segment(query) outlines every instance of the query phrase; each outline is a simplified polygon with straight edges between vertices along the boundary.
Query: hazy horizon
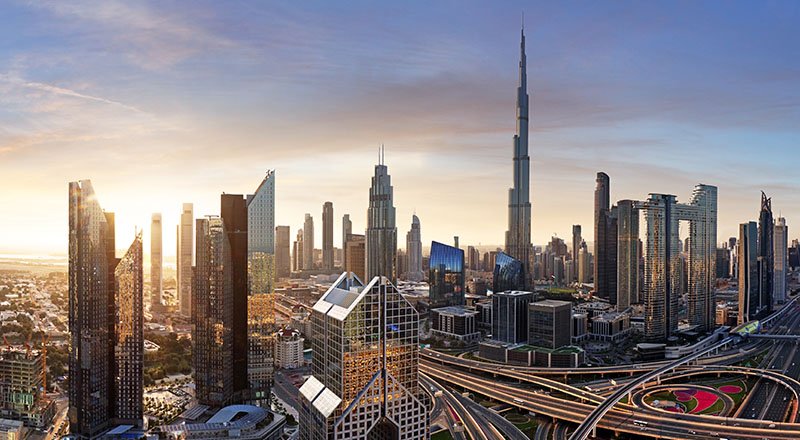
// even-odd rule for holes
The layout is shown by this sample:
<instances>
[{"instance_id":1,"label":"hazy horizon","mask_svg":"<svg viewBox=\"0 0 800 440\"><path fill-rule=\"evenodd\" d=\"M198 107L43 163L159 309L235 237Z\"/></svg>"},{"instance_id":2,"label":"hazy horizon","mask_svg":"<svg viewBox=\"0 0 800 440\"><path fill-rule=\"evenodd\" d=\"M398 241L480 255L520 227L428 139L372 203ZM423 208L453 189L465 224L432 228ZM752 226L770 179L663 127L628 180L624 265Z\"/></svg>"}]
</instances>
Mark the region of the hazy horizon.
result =
<instances>
[{"instance_id":1,"label":"hazy horizon","mask_svg":"<svg viewBox=\"0 0 800 440\"><path fill-rule=\"evenodd\" d=\"M253 192L269 169L276 169L276 225L290 225L292 241L307 212L314 216L317 247L321 247L322 203L334 202L334 246L341 246L341 216L349 212L355 231L364 230L370 180L380 144L385 144L397 211L398 247L403 248L414 211L421 220L423 242L460 240L463 246L503 242L511 177L521 10L525 11L531 122L530 139L533 243L545 244L554 233L570 242L572 224L581 224L586 241L591 243L595 172L604 171L611 177L611 200L645 199L648 193L670 193L687 202L695 183L719 187L718 241L737 235L738 223L757 219L761 189L772 197L775 216L786 216L791 241L800 212L800 183L797 178L800 138L800 3L695 2L663 7L656 3L455 2L398 4L310 2L298 5L200 1L187 8L177 3L51 1L8 3L0 20L0 173L5 178L0 197L0 254L65 254L67 249L67 182L91 178L102 208L116 213L118 248L132 241L135 226L144 229L144 248L149 249L150 213L163 213L164 256L175 255L175 230L182 202L194 202L195 217L219 213L219 194Z\"/></svg>"}]
</instances>

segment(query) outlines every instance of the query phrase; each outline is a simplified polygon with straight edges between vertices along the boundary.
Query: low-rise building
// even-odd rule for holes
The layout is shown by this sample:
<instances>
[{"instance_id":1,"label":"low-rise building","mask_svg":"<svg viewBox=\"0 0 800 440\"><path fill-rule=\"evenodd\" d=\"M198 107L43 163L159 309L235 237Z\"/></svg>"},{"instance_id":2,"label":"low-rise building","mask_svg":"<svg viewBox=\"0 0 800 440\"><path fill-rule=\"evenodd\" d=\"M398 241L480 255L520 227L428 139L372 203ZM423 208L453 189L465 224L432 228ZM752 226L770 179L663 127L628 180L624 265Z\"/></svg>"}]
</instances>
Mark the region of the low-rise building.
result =
<instances>
[{"instance_id":1,"label":"low-rise building","mask_svg":"<svg viewBox=\"0 0 800 440\"><path fill-rule=\"evenodd\" d=\"M539 347L543 347L551 349L555 349L571 344L571 329L572 307L571 302L554 300L544 300L530 303L528 307L529 317L529 331L528 344Z\"/></svg>"},{"instance_id":2,"label":"low-rise building","mask_svg":"<svg viewBox=\"0 0 800 440\"><path fill-rule=\"evenodd\" d=\"M585 341L588 337L588 316L584 313L572 313L572 327L571 340L573 344L579 343Z\"/></svg>"},{"instance_id":3,"label":"low-rise building","mask_svg":"<svg viewBox=\"0 0 800 440\"><path fill-rule=\"evenodd\" d=\"M0 440L20 440L24 438L26 431L23 422L18 420L0 419Z\"/></svg>"},{"instance_id":4,"label":"low-rise building","mask_svg":"<svg viewBox=\"0 0 800 440\"><path fill-rule=\"evenodd\" d=\"M596 317L592 321L591 326L590 339L602 341L611 341L616 342L624 339L631 332L630 317L627 313L615 312L610 312Z\"/></svg>"},{"instance_id":5,"label":"low-rise building","mask_svg":"<svg viewBox=\"0 0 800 440\"><path fill-rule=\"evenodd\" d=\"M466 342L473 342L480 339L480 333L477 328L477 318L478 312L463 306L451 306L433 309L430 311L431 329L433 335L450 339L454 339Z\"/></svg>"},{"instance_id":6,"label":"low-rise building","mask_svg":"<svg viewBox=\"0 0 800 440\"><path fill-rule=\"evenodd\" d=\"M184 423L160 426L154 429L161 438L174 439L185 439L208 440L226 438L235 438L251 440L279 440L283 434L283 428L286 423L286 418L282 415L272 412L265 408L251 405L231 405L221 409L208 420L201 423Z\"/></svg>"},{"instance_id":7,"label":"low-rise building","mask_svg":"<svg viewBox=\"0 0 800 440\"><path fill-rule=\"evenodd\" d=\"M303 349L304 339L299 331L295 329L286 328L277 332L275 340L275 361L276 367L284 369L292 369L301 367L304 363L303 354Z\"/></svg>"},{"instance_id":8,"label":"low-rise building","mask_svg":"<svg viewBox=\"0 0 800 440\"><path fill-rule=\"evenodd\" d=\"M42 354L39 350L14 348L8 348L0 351L0 418L23 421L26 426L41 428L49 425L55 413L54 403L48 399L42 391L43 385L43 359Z\"/></svg>"}]
</instances>

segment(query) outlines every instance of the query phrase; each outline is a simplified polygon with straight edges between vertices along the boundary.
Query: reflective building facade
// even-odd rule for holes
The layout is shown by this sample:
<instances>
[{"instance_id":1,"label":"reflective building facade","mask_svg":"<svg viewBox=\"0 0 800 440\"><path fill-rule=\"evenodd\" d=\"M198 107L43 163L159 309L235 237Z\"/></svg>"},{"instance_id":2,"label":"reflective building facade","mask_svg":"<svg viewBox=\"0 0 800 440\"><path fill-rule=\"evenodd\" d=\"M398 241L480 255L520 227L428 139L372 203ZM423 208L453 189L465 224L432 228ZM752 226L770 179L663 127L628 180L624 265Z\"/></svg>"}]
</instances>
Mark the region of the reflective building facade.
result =
<instances>
[{"instance_id":1,"label":"reflective building facade","mask_svg":"<svg viewBox=\"0 0 800 440\"><path fill-rule=\"evenodd\" d=\"M774 303L781 304L786 301L787 289L788 253L788 228L784 217L779 217L776 222L774 229L774 281L773 285L774 295Z\"/></svg>"},{"instance_id":2,"label":"reflective building facade","mask_svg":"<svg viewBox=\"0 0 800 440\"><path fill-rule=\"evenodd\" d=\"M249 395L244 397L251 401L258 402L269 398L274 373L273 336L275 331L274 302L274 286L276 275L275 234L275 172L270 170L252 195L247 195L247 280L248 284L247 309L247 361L246 365ZM288 265L288 227L285 227L285 250Z\"/></svg>"},{"instance_id":3,"label":"reflective building facade","mask_svg":"<svg viewBox=\"0 0 800 440\"><path fill-rule=\"evenodd\" d=\"M430 268L429 275L429 300L431 308L465 305L465 285L464 250L433 241L431 245L431 250L429 264Z\"/></svg>"},{"instance_id":4,"label":"reflective building facade","mask_svg":"<svg viewBox=\"0 0 800 440\"><path fill-rule=\"evenodd\" d=\"M762 303L762 299L759 294L758 267L757 224L753 222L740 224L739 231L739 238L737 242L738 280L739 290L738 294L739 306L738 323L741 324L758 318L764 311L767 305Z\"/></svg>"},{"instance_id":5,"label":"reflective building facade","mask_svg":"<svg viewBox=\"0 0 800 440\"><path fill-rule=\"evenodd\" d=\"M617 245L617 310L623 310L627 308L633 303L639 303L640 282L639 261L640 252L639 245L639 212L634 201L630 200L623 200L618 202L617 221L618 234Z\"/></svg>"},{"instance_id":6,"label":"reflective building facade","mask_svg":"<svg viewBox=\"0 0 800 440\"><path fill-rule=\"evenodd\" d=\"M528 305L533 301L533 293L521 291L504 291L502 292L494 292L492 296L492 339L498 341L509 343L525 343L528 339L528 320L529 316L528 309Z\"/></svg>"},{"instance_id":7,"label":"reflective building facade","mask_svg":"<svg viewBox=\"0 0 800 440\"><path fill-rule=\"evenodd\" d=\"M97 435L107 427L112 413L110 401L113 375L111 361L113 357L110 351L113 322L108 310L114 299L113 273L115 264L113 214L107 216L101 208L90 181L84 180L69 183L69 323L70 337L69 368L69 405L68 414L71 434L81 438L90 438Z\"/></svg>"},{"instance_id":8,"label":"reflective building facade","mask_svg":"<svg viewBox=\"0 0 800 440\"><path fill-rule=\"evenodd\" d=\"M495 264L493 270L493 281L492 288L493 292L501 292L515 290L523 290L525 283L525 269L523 264L518 260L503 252L497 252L495 259Z\"/></svg>"},{"instance_id":9,"label":"reflective building facade","mask_svg":"<svg viewBox=\"0 0 800 440\"><path fill-rule=\"evenodd\" d=\"M151 310L155 311L160 309L162 305L161 297L163 288L162 281L163 250L162 245L162 217L160 213L153 213L151 218L150 239L150 285L151 283L150 298Z\"/></svg>"},{"instance_id":10,"label":"reflective building facade","mask_svg":"<svg viewBox=\"0 0 800 440\"><path fill-rule=\"evenodd\" d=\"M195 373L195 393L199 403L211 406L222 406L232 402L234 395L233 350L233 323L234 315L233 292L233 279L231 267L231 254L224 224L221 218L210 216L196 221L197 241L197 254L193 317L193 361Z\"/></svg>"},{"instance_id":11,"label":"reflective building facade","mask_svg":"<svg viewBox=\"0 0 800 440\"><path fill-rule=\"evenodd\" d=\"M386 277L375 277L365 286L354 274L345 272L314 305L312 315L314 356L312 374L300 388L300 438L304 440L374 439L420 440L429 438L429 418L418 376L419 351L418 318L417 312L402 296Z\"/></svg>"},{"instance_id":12,"label":"reflective building facade","mask_svg":"<svg viewBox=\"0 0 800 440\"><path fill-rule=\"evenodd\" d=\"M771 205L771 198L768 198L763 191L761 194L761 208L759 216L758 229L758 274L760 302L765 305L765 313L772 311L773 307L774 257L774 222Z\"/></svg>"},{"instance_id":13,"label":"reflective building facade","mask_svg":"<svg viewBox=\"0 0 800 440\"><path fill-rule=\"evenodd\" d=\"M412 220L411 227L407 234L406 240L407 260L407 279L414 281L421 281L424 277L422 269L422 252L421 231L421 227L419 219L416 215L412 215Z\"/></svg>"},{"instance_id":14,"label":"reflective building facade","mask_svg":"<svg viewBox=\"0 0 800 440\"><path fill-rule=\"evenodd\" d=\"M181 313L187 316L192 316L192 268L194 261L193 230L194 226L193 205L190 203L183 203L180 219L180 223L177 228L177 269L178 297Z\"/></svg>"},{"instance_id":15,"label":"reflective building facade","mask_svg":"<svg viewBox=\"0 0 800 440\"><path fill-rule=\"evenodd\" d=\"M143 259L142 238L140 232L115 268L116 328L114 336L114 392L112 404L115 408L114 424L128 424L141 427L143 423L143 363L144 349L143 326Z\"/></svg>"},{"instance_id":16,"label":"reflective building facade","mask_svg":"<svg viewBox=\"0 0 800 440\"><path fill-rule=\"evenodd\" d=\"M323 206L322 219L323 223L322 238L322 268L326 270L332 270L334 266L333 230L333 221L334 211L332 202L325 202Z\"/></svg>"}]
</instances>

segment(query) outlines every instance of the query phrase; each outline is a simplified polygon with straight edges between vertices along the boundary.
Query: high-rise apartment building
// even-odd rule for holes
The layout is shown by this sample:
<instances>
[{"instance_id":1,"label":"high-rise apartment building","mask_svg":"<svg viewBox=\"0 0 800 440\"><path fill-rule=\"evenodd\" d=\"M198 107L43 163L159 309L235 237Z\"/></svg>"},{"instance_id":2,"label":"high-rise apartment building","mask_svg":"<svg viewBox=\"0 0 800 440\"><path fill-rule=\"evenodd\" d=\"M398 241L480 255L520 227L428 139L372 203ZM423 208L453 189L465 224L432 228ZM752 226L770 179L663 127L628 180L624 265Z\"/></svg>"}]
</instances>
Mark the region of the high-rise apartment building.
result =
<instances>
[{"instance_id":1,"label":"high-rise apartment building","mask_svg":"<svg viewBox=\"0 0 800 440\"><path fill-rule=\"evenodd\" d=\"M431 245L429 280L429 300L431 308L465 305L465 283L464 250L433 241Z\"/></svg>"},{"instance_id":2,"label":"high-rise apartment building","mask_svg":"<svg viewBox=\"0 0 800 440\"><path fill-rule=\"evenodd\" d=\"M364 235L356 234L350 234L346 243L344 251L346 263L346 272L350 272L356 275L360 279L365 279L366 273L365 261L366 255L365 248L366 244Z\"/></svg>"},{"instance_id":3,"label":"high-rise apartment building","mask_svg":"<svg viewBox=\"0 0 800 440\"><path fill-rule=\"evenodd\" d=\"M69 183L69 319L70 341L69 364L69 410L70 434L80 439L96 438L116 421L142 427L142 378L143 334L142 310L143 306L143 265L141 233L137 235L123 259L117 259L115 255L115 228L114 213L103 212L89 180Z\"/></svg>"},{"instance_id":4,"label":"high-rise apartment building","mask_svg":"<svg viewBox=\"0 0 800 440\"><path fill-rule=\"evenodd\" d=\"M183 203L180 221L177 230L177 283L178 299L181 313L187 316L192 316L192 303L193 299L192 288L192 266L194 261L193 232L194 223L193 206L191 203Z\"/></svg>"},{"instance_id":5,"label":"high-rise apartment building","mask_svg":"<svg viewBox=\"0 0 800 440\"><path fill-rule=\"evenodd\" d=\"M422 252L421 231L421 227L419 219L416 215L412 215L412 220L411 227L407 234L406 240L407 262L407 279L414 281L421 281L424 277L422 269Z\"/></svg>"},{"instance_id":6,"label":"high-rise apartment building","mask_svg":"<svg viewBox=\"0 0 800 440\"><path fill-rule=\"evenodd\" d=\"M737 244L738 274L738 302L739 306L738 323L741 324L759 318L766 309L766 304L763 304L759 289L758 244L758 231L756 222L740 223L739 232L739 238Z\"/></svg>"},{"instance_id":7,"label":"high-rise apartment building","mask_svg":"<svg viewBox=\"0 0 800 440\"><path fill-rule=\"evenodd\" d=\"M196 221L197 241L197 259L196 263L193 317L193 361L195 373L195 392L197 400L202 404L213 406L221 406L234 402L233 343L233 325L234 315L233 284L231 252L223 220L218 217L210 216Z\"/></svg>"},{"instance_id":8,"label":"high-rise apartment building","mask_svg":"<svg viewBox=\"0 0 800 440\"><path fill-rule=\"evenodd\" d=\"M359 440L376 439L418 440L429 438L429 421L428 410L423 400L418 374L419 351L418 318L417 312L397 290L387 277L377 276L365 285L350 273L343 273L328 291L314 305L312 315L314 356L312 374L300 388L300 438L304 440L339 439Z\"/></svg>"},{"instance_id":9,"label":"high-rise apartment building","mask_svg":"<svg viewBox=\"0 0 800 440\"><path fill-rule=\"evenodd\" d=\"M787 288L788 252L788 228L784 217L778 217L774 229L774 281L773 285L774 295L774 299L773 303L780 304L786 302Z\"/></svg>"},{"instance_id":10,"label":"high-rise apartment building","mask_svg":"<svg viewBox=\"0 0 800 440\"><path fill-rule=\"evenodd\" d=\"M380 163L375 166L374 175L371 180L369 195L369 207L367 213L366 246L366 277L370 280L376 276L386 276L393 284L397 277L397 233L395 211L393 203L393 189L387 167L383 162L383 147L381 147Z\"/></svg>"},{"instance_id":11,"label":"high-rise apartment building","mask_svg":"<svg viewBox=\"0 0 800 440\"><path fill-rule=\"evenodd\" d=\"M334 211L332 202L325 202L323 206L322 219L323 219L322 244L322 268L325 270L333 270L334 266L333 230L333 225Z\"/></svg>"},{"instance_id":12,"label":"high-rise apartment building","mask_svg":"<svg viewBox=\"0 0 800 440\"><path fill-rule=\"evenodd\" d=\"M275 256L276 278L288 278L291 274L290 237L290 226L277 226L275 232Z\"/></svg>"},{"instance_id":13,"label":"high-rise apartment building","mask_svg":"<svg viewBox=\"0 0 800 440\"><path fill-rule=\"evenodd\" d=\"M114 384L112 406L114 410L113 424L143 426L143 371L144 349L143 324L143 250L141 232L139 232L123 257L117 264L115 270L115 280L116 330L113 336L113 347L114 359L112 367Z\"/></svg>"},{"instance_id":14,"label":"high-rise apartment building","mask_svg":"<svg viewBox=\"0 0 800 440\"><path fill-rule=\"evenodd\" d=\"M232 301L234 313L232 321L233 361L233 379L234 401L241 401L249 396L248 369L247 365L249 348L248 327L248 286L249 282L248 263L248 210L246 198L239 194L222 194L220 199L221 205L220 211L230 252L230 264L232 283ZM254 289L266 289L272 282L271 276L259 274L253 277ZM260 258L257 250L253 259L259 270L267 265L263 263L264 258ZM269 227L268 232L266 228L260 232L264 239L272 236L273 227ZM253 249L264 249L264 243L259 243ZM274 251L274 238L269 238ZM259 208L256 207L254 215L258 215ZM259 200L254 203L259 204Z\"/></svg>"},{"instance_id":15,"label":"high-rise apartment building","mask_svg":"<svg viewBox=\"0 0 800 440\"><path fill-rule=\"evenodd\" d=\"M513 139L513 187L509 189L509 205L508 228L505 238L505 253L522 262L524 270L525 289L532 288L532 278L531 266L532 254L531 231L530 178L530 162L528 144L529 107L529 97L527 91L527 79L524 29L521 33L519 71L519 82L517 90L516 108L517 132Z\"/></svg>"},{"instance_id":16,"label":"high-rise apartment building","mask_svg":"<svg viewBox=\"0 0 800 440\"><path fill-rule=\"evenodd\" d=\"M768 198L763 191L761 194L761 208L759 216L758 229L758 274L760 302L766 306L765 313L769 313L773 308L773 302L774 262L774 223L771 205L771 198Z\"/></svg>"},{"instance_id":17,"label":"high-rise apartment building","mask_svg":"<svg viewBox=\"0 0 800 440\"><path fill-rule=\"evenodd\" d=\"M302 251L303 255L303 263L302 268L305 270L313 270L315 261L314 256L314 225L313 218L308 212L305 216L303 231L303 247Z\"/></svg>"},{"instance_id":18,"label":"high-rise apartment building","mask_svg":"<svg viewBox=\"0 0 800 440\"><path fill-rule=\"evenodd\" d=\"M153 213L151 218L150 241L150 282L151 286L150 293L150 302L152 311L157 311L161 309L162 303L161 299L163 287L162 281L163 275L162 220L161 213Z\"/></svg>"},{"instance_id":19,"label":"high-rise apartment building","mask_svg":"<svg viewBox=\"0 0 800 440\"><path fill-rule=\"evenodd\" d=\"M610 178L605 172L597 172L596 187L594 197L594 255L595 259L594 270L594 285L597 296L608 299L613 306L618 302L616 296L617 292L617 220L615 215L616 209L610 206Z\"/></svg>"},{"instance_id":20,"label":"high-rise apartment building","mask_svg":"<svg viewBox=\"0 0 800 440\"><path fill-rule=\"evenodd\" d=\"M352 222L349 214L344 214L342 220L342 266L344 270L346 270L347 264L347 259L345 250L348 236L352 234Z\"/></svg>"},{"instance_id":21,"label":"high-rise apartment building","mask_svg":"<svg viewBox=\"0 0 800 440\"><path fill-rule=\"evenodd\" d=\"M274 291L276 272L275 184L275 172L270 170L252 195L247 196L247 305L247 352L246 361L247 383L241 393L244 398L255 403L266 402L269 397L274 375L274 344L273 337L275 332ZM288 264L288 227L286 227L285 236L287 259Z\"/></svg>"},{"instance_id":22,"label":"high-rise apartment building","mask_svg":"<svg viewBox=\"0 0 800 440\"><path fill-rule=\"evenodd\" d=\"M690 323L702 331L712 330L715 324L715 311L716 303L714 294L716 254L717 187L699 184L694 189L689 204L678 204L674 195L651 194L649 199L639 205L645 214L646 225L644 289L645 337L649 340L665 340L677 330L678 300L683 282L681 274L684 270L680 254L679 221L689 221L688 254L685 266L688 289L687 316Z\"/></svg>"},{"instance_id":23,"label":"high-rise apartment building","mask_svg":"<svg viewBox=\"0 0 800 440\"><path fill-rule=\"evenodd\" d=\"M497 341L514 344L527 342L529 336L528 327L528 306L533 300L533 293L521 291L504 291L502 292L494 292L492 296L492 339Z\"/></svg>"},{"instance_id":24,"label":"high-rise apartment building","mask_svg":"<svg viewBox=\"0 0 800 440\"><path fill-rule=\"evenodd\" d=\"M617 249L617 308L621 311L629 307L633 303L639 303L640 284L639 259L640 254L639 243L639 212L634 201L630 200L622 200L617 203L618 209L617 227L618 231Z\"/></svg>"},{"instance_id":25,"label":"high-rise apartment building","mask_svg":"<svg viewBox=\"0 0 800 440\"><path fill-rule=\"evenodd\" d=\"M582 241L578 253L578 283L589 283L592 271L590 267L590 260L589 255L588 248L585 241Z\"/></svg>"}]
</instances>

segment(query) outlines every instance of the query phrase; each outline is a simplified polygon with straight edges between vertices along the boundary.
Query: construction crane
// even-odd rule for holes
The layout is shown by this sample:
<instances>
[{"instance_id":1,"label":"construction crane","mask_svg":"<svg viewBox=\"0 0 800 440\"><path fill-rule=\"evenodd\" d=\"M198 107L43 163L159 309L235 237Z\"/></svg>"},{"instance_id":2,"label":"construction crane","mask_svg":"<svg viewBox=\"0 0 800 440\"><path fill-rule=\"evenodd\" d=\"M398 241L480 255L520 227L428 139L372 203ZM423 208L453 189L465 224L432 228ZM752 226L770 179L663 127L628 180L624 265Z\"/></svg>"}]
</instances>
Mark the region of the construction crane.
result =
<instances>
[{"instance_id":1,"label":"construction crane","mask_svg":"<svg viewBox=\"0 0 800 440\"><path fill-rule=\"evenodd\" d=\"M42 353L42 378L44 393L47 394L47 344L49 343L50 335L49 333L42 333L41 340L42 345L41 349Z\"/></svg>"}]
</instances>

